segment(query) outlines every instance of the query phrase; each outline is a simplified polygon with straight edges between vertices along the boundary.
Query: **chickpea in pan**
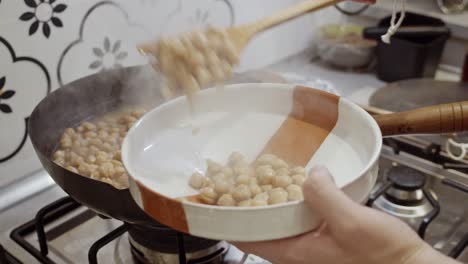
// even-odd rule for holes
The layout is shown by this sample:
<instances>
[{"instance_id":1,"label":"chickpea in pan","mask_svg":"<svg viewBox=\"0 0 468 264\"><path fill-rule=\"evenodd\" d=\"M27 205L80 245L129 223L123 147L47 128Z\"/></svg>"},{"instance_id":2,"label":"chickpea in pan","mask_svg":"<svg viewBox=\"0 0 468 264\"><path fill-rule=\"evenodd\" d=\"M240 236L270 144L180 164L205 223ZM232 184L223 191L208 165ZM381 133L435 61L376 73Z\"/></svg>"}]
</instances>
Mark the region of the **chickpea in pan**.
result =
<instances>
[{"instance_id":1,"label":"chickpea in pan","mask_svg":"<svg viewBox=\"0 0 468 264\"><path fill-rule=\"evenodd\" d=\"M57 149L52 157L53 161L57 164L72 172L97 180L108 183L119 189L123 189L128 188L128 175L121 161L121 145L129 129L137 120L143 116L146 111L143 109L130 109L122 111L113 112L93 120L83 122L74 128L67 128L64 132L61 138Z\"/></svg>"}]
</instances>

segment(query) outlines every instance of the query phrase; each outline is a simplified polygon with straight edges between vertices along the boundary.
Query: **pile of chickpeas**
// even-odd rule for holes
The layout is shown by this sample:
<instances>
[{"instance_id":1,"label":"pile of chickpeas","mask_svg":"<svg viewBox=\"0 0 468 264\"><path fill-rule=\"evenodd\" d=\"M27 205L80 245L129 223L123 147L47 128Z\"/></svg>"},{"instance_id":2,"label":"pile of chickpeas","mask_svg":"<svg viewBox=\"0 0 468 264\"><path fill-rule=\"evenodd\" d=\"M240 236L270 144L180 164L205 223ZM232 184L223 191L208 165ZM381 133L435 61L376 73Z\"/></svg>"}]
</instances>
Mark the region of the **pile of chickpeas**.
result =
<instances>
[{"instance_id":1,"label":"pile of chickpeas","mask_svg":"<svg viewBox=\"0 0 468 264\"><path fill-rule=\"evenodd\" d=\"M179 87L184 89L187 94L192 94L209 85L221 83L232 76L233 70L233 66L239 62L239 52L224 31L214 28L210 28L205 31L197 31L191 32L172 38L166 38L159 41L155 46L153 55L157 58L159 69L168 80L169 91L173 91Z\"/></svg>"},{"instance_id":2,"label":"pile of chickpeas","mask_svg":"<svg viewBox=\"0 0 468 264\"><path fill-rule=\"evenodd\" d=\"M203 203L212 205L245 207L256 206L262 206L285 203L289 201L297 201L303 199L302 185L305 179L305 169L299 166L292 167L282 159L270 154L265 154L261 156L251 165L247 163L244 156L237 152L230 154L226 167L211 160L207 160L207 169L205 175L195 172L190 178L189 183L191 187L199 191L199 196Z\"/></svg>"},{"instance_id":3,"label":"pile of chickpeas","mask_svg":"<svg viewBox=\"0 0 468 264\"><path fill-rule=\"evenodd\" d=\"M108 183L119 189L123 189L128 188L128 175L122 163L121 156L121 145L128 131L139 118L145 113L145 109L129 109L121 111L110 113L103 116L92 121L87 121L74 128L67 128L61 137L58 148L53 155L53 161L57 164L72 172L101 181Z\"/></svg>"}]
</instances>

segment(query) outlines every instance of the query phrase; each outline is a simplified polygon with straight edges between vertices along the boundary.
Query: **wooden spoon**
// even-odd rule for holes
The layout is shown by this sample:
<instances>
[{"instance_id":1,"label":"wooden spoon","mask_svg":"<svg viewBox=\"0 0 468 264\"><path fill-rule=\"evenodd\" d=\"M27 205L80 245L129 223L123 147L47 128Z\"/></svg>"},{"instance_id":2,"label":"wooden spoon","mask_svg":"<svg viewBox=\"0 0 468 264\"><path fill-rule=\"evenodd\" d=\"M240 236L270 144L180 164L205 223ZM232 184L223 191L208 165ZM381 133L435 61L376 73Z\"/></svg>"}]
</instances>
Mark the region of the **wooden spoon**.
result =
<instances>
[{"instance_id":1,"label":"wooden spoon","mask_svg":"<svg viewBox=\"0 0 468 264\"><path fill-rule=\"evenodd\" d=\"M230 39L232 40L238 50L241 51L255 35L277 25L281 24L295 18L310 12L315 11L338 3L344 0L308 0L275 13L274 14L259 20L255 22L239 26L231 27L226 30Z\"/></svg>"},{"instance_id":2,"label":"wooden spoon","mask_svg":"<svg viewBox=\"0 0 468 264\"><path fill-rule=\"evenodd\" d=\"M241 51L256 34L309 12L323 8L340 2L343 0L308 0L301 3L280 11L272 15L255 22L239 26L222 29L216 29L216 40L213 39L213 30L190 32L193 34L182 34L179 37L163 39L155 43L149 43L141 45L138 48L143 55L151 54L156 60L150 61L155 69L165 75L172 87L164 93L171 97L173 93L170 90L181 88L189 95L208 85L218 84L231 77L233 72L233 66L238 64ZM220 40L218 36L222 36Z\"/></svg>"}]
</instances>

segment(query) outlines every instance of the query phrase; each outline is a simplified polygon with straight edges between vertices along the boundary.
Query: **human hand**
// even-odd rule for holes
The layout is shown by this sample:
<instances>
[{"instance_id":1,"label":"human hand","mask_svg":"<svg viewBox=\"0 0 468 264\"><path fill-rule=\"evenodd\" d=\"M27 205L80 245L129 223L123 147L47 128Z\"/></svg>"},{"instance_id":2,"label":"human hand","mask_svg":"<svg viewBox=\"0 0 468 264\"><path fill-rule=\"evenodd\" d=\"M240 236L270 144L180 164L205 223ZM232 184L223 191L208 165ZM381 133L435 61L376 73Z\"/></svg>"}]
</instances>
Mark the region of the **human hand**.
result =
<instances>
[{"instance_id":1,"label":"human hand","mask_svg":"<svg viewBox=\"0 0 468 264\"><path fill-rule=\"evenodd\" d=\"M317 167L312 170L304 185L304 191L305 203L315 212L323 217L324 225L317 231L291 238L273 241L246 243L233 243L242 251L256 255L276 264L308 264L312 263L329 264L343 263L350 264L408 264L457 263L433 249L423 241L403 222L398 219L367 207L355 203L336 186L327 169L323 167Z\"/></svg>"}]
</instances>

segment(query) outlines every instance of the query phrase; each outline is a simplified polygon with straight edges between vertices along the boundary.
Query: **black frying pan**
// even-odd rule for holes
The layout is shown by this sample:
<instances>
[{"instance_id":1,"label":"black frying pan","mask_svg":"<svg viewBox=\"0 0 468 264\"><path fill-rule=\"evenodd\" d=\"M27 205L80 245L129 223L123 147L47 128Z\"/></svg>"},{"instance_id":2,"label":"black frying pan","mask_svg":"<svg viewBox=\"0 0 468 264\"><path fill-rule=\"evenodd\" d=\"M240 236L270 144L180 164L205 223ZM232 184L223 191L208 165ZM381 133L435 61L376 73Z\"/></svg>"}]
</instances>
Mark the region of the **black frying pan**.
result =
<instances>
[{"instance_id":1,"label":"black frying pan","mask_svg":"<svg viewBox=\"0 0 468 264\"><path fill-rule=\"evenodd\" d=\"M121 220L131 224L148 225L160 225L148 216L139 208L130 195L129 189L119 190L108 184L73 173L55 164L51 158L56 148L62 134L66 128L75 126L85 120L117 110L123 106L147 104L157 105L163 102L159 87L161 81L151 68L143 67L132 67L103 72L77 80L58 89L42 100L32 112L29 124L29 134L35 150L43 166L58 185L75 200L91 209L99 214Z\"/></svg>"}]
</instances>

